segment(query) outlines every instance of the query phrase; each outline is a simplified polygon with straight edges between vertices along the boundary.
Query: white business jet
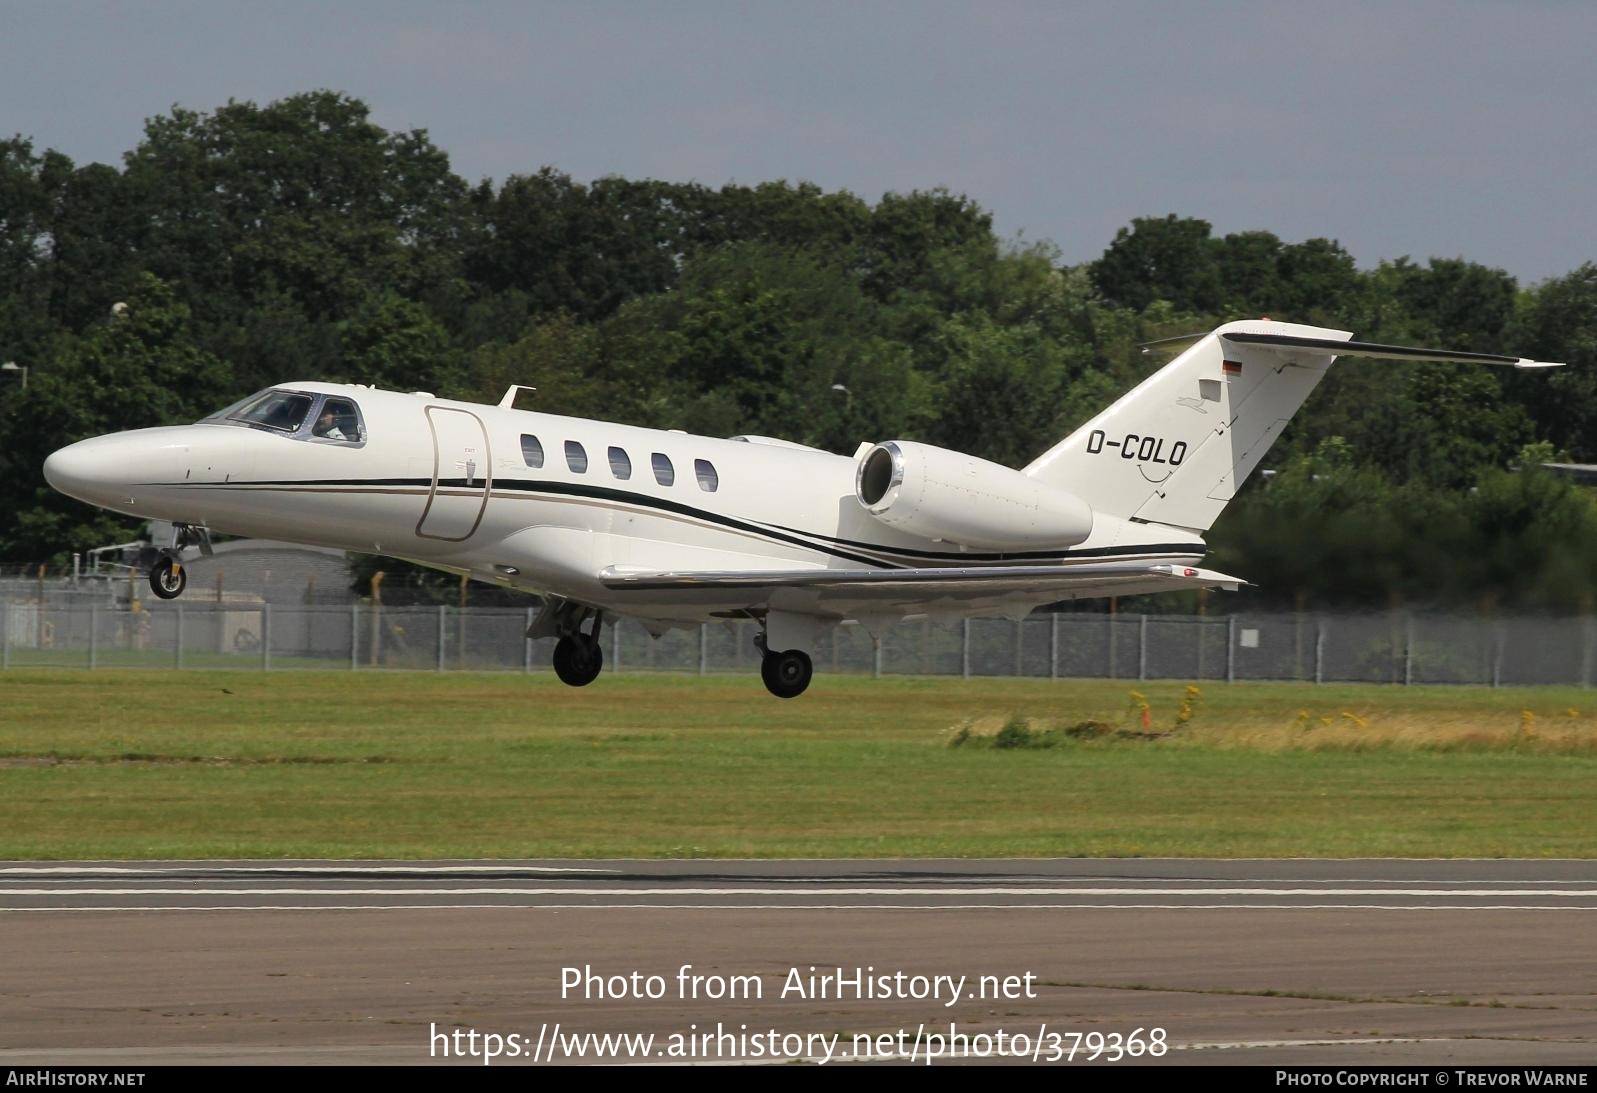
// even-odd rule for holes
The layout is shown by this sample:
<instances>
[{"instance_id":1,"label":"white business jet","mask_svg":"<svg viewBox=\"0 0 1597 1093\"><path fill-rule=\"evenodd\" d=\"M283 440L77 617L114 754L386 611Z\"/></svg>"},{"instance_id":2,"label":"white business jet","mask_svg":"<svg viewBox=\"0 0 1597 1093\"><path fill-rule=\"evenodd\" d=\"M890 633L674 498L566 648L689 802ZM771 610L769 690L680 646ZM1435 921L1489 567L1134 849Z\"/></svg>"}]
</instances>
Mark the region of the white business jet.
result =
<instances>
[{"instance_id":1,"label":"white business jet","mask_svg":"<svg viewBox=\"0 0 1597 1093\"><path fill-rule=\"evenodd\" d=\"M1261 320L1230 323L1189 343L1170 363L1021 470L911 440L864 444L847 457L765 436L714 438L517 410L513 386L497 407L325 382L290 383L258 393L193 425L144 429L84 440L51 454L43 470L53 488L96 506L179 525L176 540L149 576L156 595L171 599L184 588L183 550L208 550L211 531L384 554L545 597L527 636L556 638L553 667L568 685L588 685L602 670L600 630L605 619L635 617L652 633L713 620L756 620L764 683L777 697L797 697L811 682L811 651L822 628L853 619L873 629L910 616L1024 615L1039 605L1069 599L1211 587L1235 589L1242 580L1199 567L1207 531L1338 355L1544 367L1556 365L1502 356L1359 343L1348 332Z\"/></svg>"}]
</instances>

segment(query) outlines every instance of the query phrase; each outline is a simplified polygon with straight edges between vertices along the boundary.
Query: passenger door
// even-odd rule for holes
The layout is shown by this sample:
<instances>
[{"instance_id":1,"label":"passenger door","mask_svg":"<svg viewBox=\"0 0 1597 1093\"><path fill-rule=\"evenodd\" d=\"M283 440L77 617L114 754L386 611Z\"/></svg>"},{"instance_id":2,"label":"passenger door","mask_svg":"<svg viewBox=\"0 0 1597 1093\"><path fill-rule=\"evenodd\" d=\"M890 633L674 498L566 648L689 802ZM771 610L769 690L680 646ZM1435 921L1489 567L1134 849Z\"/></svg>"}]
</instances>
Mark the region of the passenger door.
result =
<instances>
[{"instance_id":1,"label":"passenger door","mask_svg":"<svg viewBox=\"0 0 1597 1093\"><path fill-rule=\"evenodd\" d=\"M481 520L490 488L492 471L488 441L482 421L472 412L430 405L426 410L434 447L434 469L430 493L417 529L418 536L448 541L462 541L474 534Z\"/></svg>"}]
</instances>

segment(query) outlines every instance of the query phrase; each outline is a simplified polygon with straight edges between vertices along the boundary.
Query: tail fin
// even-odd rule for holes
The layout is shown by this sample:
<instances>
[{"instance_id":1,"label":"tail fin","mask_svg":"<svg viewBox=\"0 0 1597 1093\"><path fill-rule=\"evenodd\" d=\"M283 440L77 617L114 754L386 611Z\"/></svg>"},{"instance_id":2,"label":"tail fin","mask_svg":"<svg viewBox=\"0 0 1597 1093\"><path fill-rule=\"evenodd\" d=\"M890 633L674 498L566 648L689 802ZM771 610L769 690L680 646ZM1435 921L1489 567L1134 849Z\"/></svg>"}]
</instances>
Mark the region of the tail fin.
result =
<instances>
[{"instance_id":1,"label":"tail fin","mask_svg":"<svg viewBox=\"0 0 1597 1093\"><path fill-rule=\"evenodd\" d=\"M1210 528L1338 355L1513 365L1522 368L1555 366L1518 358L1353 342L1349 332L1262 320L1231 322L1208 334L1100 414L1027 466L1022 472L1081 497L1098 513L1203 532Z\"/></svg>"}]
</instances>

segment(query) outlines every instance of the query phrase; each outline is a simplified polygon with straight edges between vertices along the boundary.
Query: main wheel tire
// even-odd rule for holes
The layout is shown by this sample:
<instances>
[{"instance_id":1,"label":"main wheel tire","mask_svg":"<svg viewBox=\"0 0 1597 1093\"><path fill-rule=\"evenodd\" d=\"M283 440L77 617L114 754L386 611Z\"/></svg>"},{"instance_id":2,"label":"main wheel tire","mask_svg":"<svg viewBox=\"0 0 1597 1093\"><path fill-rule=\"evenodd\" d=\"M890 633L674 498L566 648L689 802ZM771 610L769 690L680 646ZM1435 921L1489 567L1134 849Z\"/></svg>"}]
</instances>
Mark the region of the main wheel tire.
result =
<instances>
[{"instance_id":1,"label":"main wheel tire","mask_svg":"<svg viewBox=\"0 0 1597 1093\"><path fill-rule=\"evenodd\" d=\"M782 698L795 698L806 690L812 678L813 668L811 659L805 652L798 650L790 650L778 653L769 653L762 659L761 672L763 683L773 695Z\"/></svg>"},{"instance_id":2,"label":"main wheel tire","mask_svg":"<svg viewBox=\"0 0 1597 1093\"><path fill-rule=\"evenodd\" d=\"M603 657L602 650L597 640L585 634L578 633L560 638L556 645L552 659L554 670L562 682L575 687L586 686L597 678L603 668Z\"/></svg>"},{"instance_id":3,"label":"main wheel tire","mask_svg":"<svg viewBox=\"0 0 1597 1093\"><path fill-rule=\"evenodd\" d=\"M149 575L149 583L154 595L162 599L174 599L181 595L186 587L187 578L186 569L169 558L163 558L152 569Z\"/></svg>"}]
</instances>

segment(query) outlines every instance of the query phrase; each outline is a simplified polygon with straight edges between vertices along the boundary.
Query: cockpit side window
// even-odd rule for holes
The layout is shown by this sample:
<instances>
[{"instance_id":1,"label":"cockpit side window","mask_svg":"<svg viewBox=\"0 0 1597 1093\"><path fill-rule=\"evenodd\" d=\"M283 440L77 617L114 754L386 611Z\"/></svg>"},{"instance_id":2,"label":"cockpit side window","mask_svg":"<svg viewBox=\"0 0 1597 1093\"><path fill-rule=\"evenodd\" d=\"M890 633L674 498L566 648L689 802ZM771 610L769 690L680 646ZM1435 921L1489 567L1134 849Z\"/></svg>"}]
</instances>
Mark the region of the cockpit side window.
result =
<instances>
[{"instance_id":1,"label":"cockpit side window","mask_svg":"<svg viewBox=\"0 0 1597 1093\"><path fill-rule=\"evenodd\" d=\"M311 431L312 438L355 443L364 439L358 411L353 402L346 399L329 397L322 405Z\"/></svg>"}]
</instances>

